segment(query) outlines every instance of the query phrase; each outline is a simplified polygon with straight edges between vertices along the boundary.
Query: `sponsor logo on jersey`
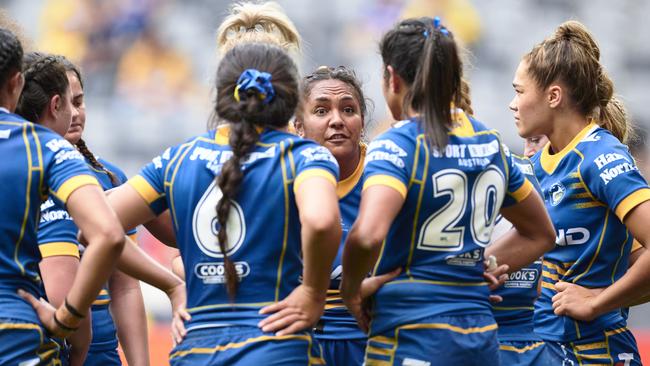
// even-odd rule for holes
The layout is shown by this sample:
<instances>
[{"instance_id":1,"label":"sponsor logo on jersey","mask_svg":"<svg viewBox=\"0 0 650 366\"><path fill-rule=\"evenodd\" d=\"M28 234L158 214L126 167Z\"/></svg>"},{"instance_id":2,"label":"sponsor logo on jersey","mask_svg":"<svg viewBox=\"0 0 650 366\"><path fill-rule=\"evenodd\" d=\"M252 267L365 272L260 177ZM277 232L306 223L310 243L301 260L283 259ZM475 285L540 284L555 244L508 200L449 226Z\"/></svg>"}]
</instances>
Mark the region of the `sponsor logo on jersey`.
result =
<instances>
[{"instance_id":1,"label":"sponsor logo on jersey","mask_svg":"<svg viewBox=\"0 0 650 366\"><path fill-rule=\"evenodd\" d=\"M194 272L196 276L202 280L204 284L222 284L226 282L225 266L223 262L203 262L195 265ZM239 281L250 274L250 268L247 262L234 262L235 267Z\"/></svg>"},{"instance_id":2,"label":"sponsor logo on jersey","mask_svg":"<svg viewBox=\"0 0 650 366\"><path fill-rule=\"evenodd\" d=\"M559 229L556 238L556 245L561 246L575 245L579 245L584 244L588 242L590 238L590 233L588 229L581 227L575 227L577 228Z\"/></svg>"},{"instance_id":3,"label":"sponsor logo on jersey","mask_svg":"<svg viewBox=\"0 0 650 366\"><path fill-rule=\"evenodd\" d=\"M461 266L471 267L475 266L477 262L481 261L483 256L482 255L483 249L476 249L469 252L462 253L455 255L446 257L445 260L448 265Z\"/></svg>"},{"instance_id":4,"label":"sponsor logo on jersey","mask_svg":"<svg viewBox=\"0 0 650 366\"><path fill-rule=\"evenodd\" d=\"M305 149L300 152L302 156L306 159L307 162L318 161L327 161L331 162L337 166L339 165L336 160L328 149L322 146L318 146L316 147L310 147Z\"/></svg>"},{"instance_id":5,"label":"sponsor logo on jersey","mask_svg":"<svg viewBox=\"0 0 650 366\"><path fill-rule=\"evenodd\" d=\"M59 164L64 161L71 160L84 160L83 156L81 155L79 151L75 150L63 150L56 153L55 158L55 165Z\"/></svg>"},{"instance_id":6,"label":"sponsor logo on jersey","mask_svg":"<svg viewBox=\"0 0 650 366\"><path fill-rule=\"evenodd\" d=\"M11 130L7 129L2 129L4 130L0 130L0 139L7 139L11 136L10 135Z\"/></svg>"},{"instance_id":7,"label":"sponsor logo on jersey","mask_svg":"<svg viewBox=\"0 0 650 366\"><path fill-rule=\"evenodd\" d=\"M532 288L539 275L538 269L525 268L518 271L511 273L506 281L504 285L505 288Z\"/></svg>"},{"instance_id":8,"label":"sponsor logo on jersey","mask_svg":"<svg viewBox=\"0 0 650 366\"><path fill-rule=\"evenodd\" d=\"M561 182L557 182L553 184L552 184L548 191L548 199L550 202L552 206L556 206L561 202L565 195L566 189L562 183Z\"/></svg>"},{"instance_id":9,"label":"sponsor logo on jersey","mask_svg":"<svg viewBox=\"0 0 650 366\"><path fill-rule=\"evenodd\" d=\"M67 211L63 210L54 210L52 211L48 211L42 214L40 221L40 223L42 223L59 220L72 220L71 216L69 215Z\"/></svg>"},{"instance_id":10,"label":"sponsor logo on jersey","mask_svg":"<svg viewBox=\"0 0 650 366\"><path fill-rule=\"evenodd\" d=\"M605 169L600 173L600 177L605 184L606 185L621 174L633 171L637 171L638 169L633 163L625 162L614 167L609 169Z\"/></svg>"},{"instance_id":11,"label":"sponsor logo on jersey","mask_svg":"<svg viewBox=\"0 0 650 366\"><path fill-rule=\"evenodd\" d=\"M56 138L49 141L45 144L51 151L55 153L59 151L62 148L73 149L72 145L66 140L64 139L56 139Z\"/></svg>"}]
</instances>

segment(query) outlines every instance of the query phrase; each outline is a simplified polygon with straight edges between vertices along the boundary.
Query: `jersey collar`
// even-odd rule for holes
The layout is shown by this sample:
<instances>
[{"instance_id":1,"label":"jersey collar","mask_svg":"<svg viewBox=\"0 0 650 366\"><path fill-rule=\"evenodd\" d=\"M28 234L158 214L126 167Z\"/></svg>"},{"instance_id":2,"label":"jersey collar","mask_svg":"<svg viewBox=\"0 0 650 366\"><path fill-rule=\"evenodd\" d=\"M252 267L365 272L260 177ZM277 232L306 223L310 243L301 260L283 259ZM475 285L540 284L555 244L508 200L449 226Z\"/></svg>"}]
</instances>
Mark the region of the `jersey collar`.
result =
<instances>
[{"instance_id":1,"label":"jersey collar","mask_svg":"<svg viewBox=\"0 0 650 366\"><path fill-rule=\"evenodd\" d=\"M363 169L366 152L366 145L360 142L360 157L359 162L353 173L345 179L340 181L337 186L337 195L339 199L345 197L354 188L361 178L363 173Z\"/></svg>"},{"instance_id":2,"label":"jersey collar","mask_svg":"<svg viewBox=\"0 0 650 366\"><path fill-rule=\"evenodd\" d=\"M583 139L596 125L594 122L591 122L572 139L570 143L561 150L561 151L554 154L550 154L550 142L543 148L542 153L540 159L540 163L542 167L547 174L552 174L555 170L563 158L579 144Z\"/></svg>"}]
</instances>

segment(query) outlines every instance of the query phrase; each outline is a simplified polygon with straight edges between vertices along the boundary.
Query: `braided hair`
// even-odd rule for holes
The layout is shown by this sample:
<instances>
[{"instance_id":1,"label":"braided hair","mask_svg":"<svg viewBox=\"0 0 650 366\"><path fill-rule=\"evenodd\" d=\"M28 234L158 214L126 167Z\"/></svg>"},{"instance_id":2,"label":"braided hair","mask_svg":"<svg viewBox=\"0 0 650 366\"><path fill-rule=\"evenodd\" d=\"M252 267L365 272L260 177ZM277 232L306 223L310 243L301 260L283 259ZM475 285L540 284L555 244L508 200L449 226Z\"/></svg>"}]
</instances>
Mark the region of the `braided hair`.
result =
<instances>
[{"instance_id":1,"label":"braided hair","mask_svg":"<svg viewBox=\"0 0 650 366\"><path fill-rule=\"evenodd\" d=\"M87 161L93 168L106 174L110 179L114 187L120 185L120 181L116 175L105 167L95 156L88 147L85 141L80 137L74 144L79 152L82 154ZM61 55L56 55L57 58L65 68L66 72L70 72L74 73L83 90L84 86L81 71L78 67L65 57Z\"/></svg>"},{"instance_id":2,"label":"braided hair","mask_svg":"<svg viewBox=\"0 0 650 366\"><path fill-rule=\"evenodd\" d=\"M233 262L228 256L226 246L228 239L226 225L232 204L237 195L244 176L241 165L245 157L254 147L259 139L258 128L270 127L275 128L286 127L296 108L298 101L298 79L296 66L289 55L277 46L259 43L246 43L235 46L225 54L218 67L217 78L216 117L230 123L229 142L233 155L222 167L216 181L223 195L216 208L219 227L217 238L224 259L226 286L229 297L233 300L236 293L239 279ZM269 81L275 96L261 100L259 91L253 88L240 90L239 80L243 73L250 69L270 74ZM216 118L213 123L217 124Z\"/></svg>"},{"instance_id":3,"label":"braided hair","mask_svg":"<svg viewBox=\"0 0 650 366\"><path fill-rule=\"evenodd\" d=\"M16 72L20 72L22 67L23 50L20 42L16 36L10 31L0 27L0 85L4 85Z\"/></svg>"},{"instance_id":4,"label":"braided hair","mask_svg":"<svg viewBox=\"0 0 650 366\"><path fill-rule=\"evenodd\" d=\"M52 97L56 95L64 96L69 87L69 84L65 69L61 62L55 56L36 53L30 53L25 56L25 62L23 66L23 73L25 80L25 84L16 109L16 113L22 116L29 121L36 122L40 121L41 117Z\"/></svg>"}]
</instances>

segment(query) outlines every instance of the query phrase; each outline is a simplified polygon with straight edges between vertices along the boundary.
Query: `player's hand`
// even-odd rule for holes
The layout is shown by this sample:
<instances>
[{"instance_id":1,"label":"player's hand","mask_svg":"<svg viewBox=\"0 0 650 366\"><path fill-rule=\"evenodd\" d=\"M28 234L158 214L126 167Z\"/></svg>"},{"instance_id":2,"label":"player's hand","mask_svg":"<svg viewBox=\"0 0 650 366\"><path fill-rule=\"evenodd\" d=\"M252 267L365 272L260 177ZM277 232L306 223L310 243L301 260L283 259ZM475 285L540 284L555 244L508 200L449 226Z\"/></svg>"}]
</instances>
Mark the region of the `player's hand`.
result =
<instances>
[{"instance_id":1,"label":"player's hand","mask_svg":"<svg viewBox=\"0 0 650 366\"><path fill-rule=\"evenodd\" d=\"M487 281L489 289L493 291L500 287L507 281L508 277L507 271L509 270L509 266L506 264L504 264L492 269L487 268L483 273L483 278Z\"/></svg>"},{"instance_id":2,"label":"player's hand","mask_svg":"<svg viewBox=\"0 0 650 366\"><path fill-rule=\"evenodd\" d=\"M185 321L189 321L191 319L191 315L187 311L185 308L180 308L174 311L172 320L171 325L171 331L173 343L173 346L179 345L187 334L187 331L184 324Z\"/></svg>"},{"instance_id":3,"label":"player's hand","mask_svg":"<svg viewBox=\"0 0 650 366\"><path fill-rule=\"evenodd\" d=\"M384 284L390 281L400 274L402 268L398 268L390 272L381 275L368 277L363 280L357 292L344 294L343 286L341 289L341 294L344 302L349 311L356 319L363 332L368 332L371 315L371 308L369 300L371 296L375 294Z\"/></svg>"},{"instance_id":4,"label":"player's hand","mask_svg":"<svg viewBox=\"0 0 650 366\"><path fill-rule=\"evenodd\" d=\"M43 298L37 299L29 293L20 289L18 291L18 295L30 304L35 310L37 315L43 326L49 333L55 337L64 338L70 335L75 331L72 329L78 327L79 319L75 319L76 323L72 325L70 317L66 317L65 319L59 319L59 321L69 328L65 329L57 324L54 318L57 309L44 299Z\"/></svg>"},{"instance_id":5,"label":"player's hand","mask_svg":"<svg viewBox=\"0 0 650 366\"><path fill-rule=\"evenodd\" d=\"M555 284L555 288L558 293L551 298L553 302L552 306L556 315L561 315L568 316L574 319L584 321L591 321L599 315L597 311L596 302L596 297L598 293L602 292L602 289L591 290L575 284L566 282L559 282Z\"/></svg>"},{"instance_id":6,"label":"player's hand","mask_svg":"<svg viewBox=\"0 0 650 366\"><path fill-rule=\"evenodd\" d=\"M313 326L323 314L326 294L304 285L299 285L285 298L281 301L265 307L260 310L260 314L271 314L257 324L264 332L274 332L279 336L295 333Z\"/></svg>"}]
</instances>

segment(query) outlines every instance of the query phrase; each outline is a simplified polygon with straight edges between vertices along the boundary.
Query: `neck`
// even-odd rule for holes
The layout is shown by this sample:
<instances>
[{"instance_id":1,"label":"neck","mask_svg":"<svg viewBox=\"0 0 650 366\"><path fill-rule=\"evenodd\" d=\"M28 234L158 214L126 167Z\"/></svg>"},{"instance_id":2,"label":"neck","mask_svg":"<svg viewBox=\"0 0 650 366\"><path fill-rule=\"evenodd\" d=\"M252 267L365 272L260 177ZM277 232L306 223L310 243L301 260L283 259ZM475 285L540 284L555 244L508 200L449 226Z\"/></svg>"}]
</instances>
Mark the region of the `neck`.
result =
<instances>
[{"instance_id":1,"label":"neck","mask_svg":"<svg viewBox=\"0 0 650 366\"><path fill-rule=\"evenodd\" d=\"M337 161L339 165L340 172L340 176L339 180L343 180L348 178L353 174L359 163L361 150L357 144L357 148L351 153L345 156L341 157L337 157Z\"/></svg>"},{"instance_id":2,"label":"neck","mask_svg":"<svg viewBox=\"0 0 650 366\"><path fill-rule=\"evenodd\" d=\"M590 119L577 113L567 113L569 114L564 114L556 118L553 124L553 130L547 134L551 145L552 152L555 153L559 152L563 149L590 123Z\"/></svg>"}]
</instances>

